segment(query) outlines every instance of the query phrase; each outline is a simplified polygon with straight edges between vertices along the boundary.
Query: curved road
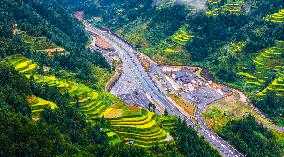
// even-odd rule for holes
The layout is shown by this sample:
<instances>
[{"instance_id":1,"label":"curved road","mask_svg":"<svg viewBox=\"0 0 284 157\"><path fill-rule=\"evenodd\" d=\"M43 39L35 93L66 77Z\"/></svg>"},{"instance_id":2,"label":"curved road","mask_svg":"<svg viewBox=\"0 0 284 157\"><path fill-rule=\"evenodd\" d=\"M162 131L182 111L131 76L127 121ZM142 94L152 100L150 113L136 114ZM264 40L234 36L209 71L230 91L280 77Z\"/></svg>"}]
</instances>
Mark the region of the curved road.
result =
<instances>
[{"instance_id":1,"label":"curved road","mask_svg":"<svg viewBox=\"0 0 284 157\"><path fill-rule=\"evenodd\" d=\"M123 71L125 71L127 75L136 81L137 85L141 87L143 91L149 94L157 103L168 111L170 115L174 115L178 116L186 121L188 125L189 125L195 128L199 134L201 134L215 149L219 151L221 155L228 157L243 157L243 155L212 131L205 125L200 115L202 111L197 110L195 117L199 123L200 127L196 127L196 125L184 114L175 107L166 97L163 93L159 91L153 83L143 67L140 63L136 55L135 54L139 53L132 48L129 44L119 38L115 35L110 33L104 32L84 22L86 28L89 33L98 35L110 44L117 51L119 56L122 61L123 67Z\"/></svg>"}]
</instances>

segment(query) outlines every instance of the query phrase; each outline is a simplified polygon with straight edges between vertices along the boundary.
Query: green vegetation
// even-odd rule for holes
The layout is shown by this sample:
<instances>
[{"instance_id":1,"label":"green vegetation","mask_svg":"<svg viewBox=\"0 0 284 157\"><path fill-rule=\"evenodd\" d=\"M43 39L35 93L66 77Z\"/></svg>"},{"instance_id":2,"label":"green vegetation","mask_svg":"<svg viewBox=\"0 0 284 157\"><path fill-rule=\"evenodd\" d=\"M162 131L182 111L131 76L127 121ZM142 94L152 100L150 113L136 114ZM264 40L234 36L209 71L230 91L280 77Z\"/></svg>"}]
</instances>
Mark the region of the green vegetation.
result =
<instances>
[{"instance_id":1,"label":"green vegetation","mask_svg":"<svg viewBox=\"0 0 284 157\"><path fill-rule=\"evenodd\" d=\"M219 133L221 136L245 155L250 157L267 156L283 156L284 152L283 146L279 142L279 137L284 136L279 134L277 138L273 133L262 126L256 122L254 118L252 116L248 116L248 117L237 121L233 121L227 124Z\"/></svg>"},{"instance_id":2,"label":"green vegetation","mask_svg":"<svg viewBox=\"0 0 284 157\"><path fill-rule=\"evenodd\" d=\"M176 4L175 1L153 5L152 0L139 0L134 3L129 3L125 0L112 0L107 2L100 2L98 9L94 16L101 19L94 24L100 27L106 27L124 37L143 53L160 63L168 63L176 65L188 65L201 67L209 70L216 80L238 88L244 91L250 99L254 98L261 99L270 91L275 91L278 97L283 97L282 83L283 79L283 23L281 22L283 3L278 1L254 0L250 1L246 0L208 0L208 4L205 10L197 10L188 5L184 5ZM276 117L272 120L280 125L278 118L283 116L281 106L284 106L279 104L276 111L278 116L273 116L263 108L260 108L269 118ZM116 7L123 11L118 13ZM277 19L280 22L270 22Z\"/></svg>"},{"instance_id":3,"label":"green vegetation","mask_svg":"<svg viewBox=\"0 0 284 157\"><path fill-rule=\"evenodd\" d=\"M209 6L208 10L206 10L206 13L209 15L216 16L220 14L241 14L245 12L247 8L245 6L245 0L212 0L208 0Z\"/></svg>"},{"instance_id":4,"label":"green vegetation","mask_svg":"<svg viewBox=\"0 0 284 157\"><path fill-rule=\"evenodd\" d=\"M243 86L246 86L247 90L254 91L261 91L257 94L263 96L269 90L273 90L278 91L278 95L280 96L282 95L281 90L281 79L283 76L282 71L284 59L281 56L282 53L284 53L283 41L277 41L277 45L273 47L264 50L258 53L252 60L254 62L248 62L248 63L244 65L240 65L240 70L241 70L238 74L244 78L245 85ZM277 84L280 83L280 86Z\"/></svg>"},{"instance_id":5,"label":"green vegetation","mask_svg":"<svg viewBox=\"0 0 284 157\"><path fill-rule=\"evenodd\" d=\"M257 54L252 57L252 61L246 63L242 63L239 65L239 69L238 75L242 78L238 82L232 83L232 85L245 90L250 97L253 101L256 107L260 108L259 109L276 123L279 125L283 125L283 104L282 100L284 95L283 84L283 78L284 76L283 71L284 61L282 55L284 52L283 41L277 41L276 45L267 49L261 51ZM277 104L269 105L274 103L269 101L263 101L267 97L271 97L272 100L279 101ZM268 93L275 93L271 95L267 96ZM265 102L268 104L263 104Z\"/></svg>"},{"instance_id":6,"label":"green vegetation","mask_svg":"<svg viewBox=\"0 0 284 157\"><path fill-rule=\"evenodd\" d=\"M255 105L265 113L270 118L274 121L277 125L284 126L284 119L283 115L284 107L284 100L283 96L280 96L276 94L279 92L275 91L268 91L265 96L257 97L253 98L252 101Z\"/></svg>"},{"instance_id":7,"label":"green vegetation","mask_svg":"<svg viewBox=\"0 0 284 157\"><path fill-rule=\"evenodd\" d=\"M280 11L271 15L268 15L265 19L265 20L276 23L283 23L284 21L284 9L281 9Z\"/></svg>"},{"instance_id":8,"label":"green vegetation","mask_svg":"<svg viewBox=\"0 0 284 157\"><path fill-rule=\"evenodd\" d=\"M108 27L124 37L135 45L138 49L162 63L201 65L210 70L218 81L222 81L243 89L253 98L254 104L279 125L283 125L283 28L282 15L283 3L276 1L254 0L250 1L238 0L208 0L209 6L205 11L198 11L187 6L178 5L171 1L165 4L153 5L153 0L138 0L134 1L122 0L85 0L49 0L45 1L31 0L1 0L0 5L0 144L0 156L126 156L220 156L217 152L206 143L192 128L188 128L185 123L171 116L160 116L140 108L126 105L117 98L104 91L104 87L112 72L110 67L100 54L86 49L89 39L82 24L72 16L77 11L83 11L86 19L101 27ZM223 137L249 156L260 156L261 144L265 155L281 156L283 148L283 135L277 132L271 133L256 123L249 118L235 122L230 122L237 119L225 119L218 129ZM206 116L222 121L222 110L215 110ZM270 149L269 144L275 149ZM253 140L249 142L251 136Z\"/></svg>"},{"instance_id":9,"label":"green vegetation","mask_svg":"<svg viewBox=\"0 0 284 157\"><path fill-rule=\"evenodd\" d=\"M73 108L81 114L86 115L86 122L94 125L106 120L104 127L104 132L106 132L109 139L109 144L114 145L122 142L126 142L143 148L152 149L153 146L162 148L168 145L173 145L176 143L170 133L173 132L177 121L175 117L160 117L151 112L135 107L128 107L116 101L119 100L112 100L112 96L106 93L96 91L85 85L69 80L59 78L55 76L51 76L43 74L39 74L39 70L35 68L28 71L29 65L37 65L30 60L20 55L13 55L5 58L3 63L7 63L11 65L22 74L23 74L30 80L32 92L45 99L36 98L30 102L31 105L32 113L44 111L44 106L48 105L52 109L58 108L55 104L45 100L52 100L58 104L60 111L63 103ZM117 117L108 118L104 119L105 114L107 116L109 112L108 109L114 109L118 110L122 110L122 113L116 115ZM40 117L45 117L44 113ZM51 97L52 94L55 97Z\"/></svg>"},{"instance_id":10,"label":"green vegetation","mask_svg":"<svg viewBox=\"0 0 284 157\"><path fill-rule=\"evenodd\" d=\"M175 136L177 143L177 145L181 152L187 156L200 156L200 157L204 156L208 156L215 157L220 156L218 152L215 150L210 150L210 148L211 146L206 143L202 140L202 137L196 135L195 133L196 131L192 128L188 128L185 121L181 122L180 119L177 124L177 126L175 130Z\"/></svg>"}]
</instances>

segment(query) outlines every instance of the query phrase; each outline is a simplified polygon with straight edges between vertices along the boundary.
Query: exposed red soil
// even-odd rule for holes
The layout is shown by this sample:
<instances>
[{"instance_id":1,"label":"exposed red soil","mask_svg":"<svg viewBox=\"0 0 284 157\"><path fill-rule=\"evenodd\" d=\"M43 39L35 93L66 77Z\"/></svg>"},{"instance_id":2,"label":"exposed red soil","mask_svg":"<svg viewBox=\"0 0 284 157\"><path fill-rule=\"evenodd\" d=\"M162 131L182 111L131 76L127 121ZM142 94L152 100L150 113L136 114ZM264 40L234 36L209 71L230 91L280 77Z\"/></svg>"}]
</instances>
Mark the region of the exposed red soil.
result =
<instances>
[{"instance_id":1,"label":"exposed red soil","mask_svg":"<svg viewBox=\"0 0 284 157\"><path fill-rule=\"evenodd\" d=\"M104 49L113 49L113 48L110 44L100 37L99 36L95 36L96 43L96 47L97 46Z\"/></svg>"},{"instance_id":2,"label":"exposed red soil","mask_svg":"<svg viewBox=\"0 0 284 157\"><path fill-rule=\"evenodd\" d=\"M81 21L84 19L84 12L82 11L78 11L74 14L75 18L76 18Z\"/></svg>"}]
</instances>

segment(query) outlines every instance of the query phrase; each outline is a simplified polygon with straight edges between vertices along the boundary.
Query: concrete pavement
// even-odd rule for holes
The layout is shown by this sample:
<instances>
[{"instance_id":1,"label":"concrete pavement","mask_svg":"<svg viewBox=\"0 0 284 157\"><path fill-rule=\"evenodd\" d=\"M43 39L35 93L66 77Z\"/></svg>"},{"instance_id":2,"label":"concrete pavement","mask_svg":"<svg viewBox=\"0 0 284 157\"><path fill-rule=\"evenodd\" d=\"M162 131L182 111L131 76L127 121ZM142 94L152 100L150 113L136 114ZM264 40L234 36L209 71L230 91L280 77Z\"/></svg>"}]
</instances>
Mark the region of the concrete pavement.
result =
<instances>
[{"instance_id":1,"label":"concrete pavement","mask_svg":"<svg viewBox=\"0 0 284 157\"><path fill-rule=\"evenodd\" d=\"M201 135L215 148L219 151L221 155L228 157L242 157L243 155L212 131L205 125L201 117L201 110L197 110L195 117L199 124L199 127L194 126L194 124L189 117L187 117L180 111L168 100L166 96L153 82L149 75L145 70L139 61L137 57L138 52L130 45L120 38L113 34L108 32L104 32L97 29L86 23L85 22L86 29L90 32L98 35L110 44L115 49L119 56L122 61L122 69L123 71L121 77L111 91L111 93L117 96L121 96L130 91L133 91L134 94L137 90L141 93L148 93L160 106L164 107L168 111L170 115L174 115L178 116L183 119L186 120L187 124L193 126L197 131Z\"/></svg>"}]
</instances>

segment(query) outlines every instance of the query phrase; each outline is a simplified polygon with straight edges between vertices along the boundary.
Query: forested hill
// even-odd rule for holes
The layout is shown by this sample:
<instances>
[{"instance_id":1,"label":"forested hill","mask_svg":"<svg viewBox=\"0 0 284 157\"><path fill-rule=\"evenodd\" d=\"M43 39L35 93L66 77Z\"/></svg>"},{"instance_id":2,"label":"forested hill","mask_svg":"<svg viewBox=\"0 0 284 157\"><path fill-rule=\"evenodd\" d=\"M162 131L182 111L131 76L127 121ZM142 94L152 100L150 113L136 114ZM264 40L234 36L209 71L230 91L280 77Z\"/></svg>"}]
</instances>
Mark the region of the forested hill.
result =
<instances>
[{"instance_id":1,"label":"forested hill","mask_svg":"<svg viewBox=\"0 0 284 157\"><path fill-rule=\"evenodd\" d=\"M38 51L35 49L30 49L29 43L32 41L23 41L20 34L23 32L34 38L39 38L43 37L45 38L59 47L64 48L71 55L65 56L55 56L55 60L53 64L58 64L64 69L73 71L77 73L89 73L87 65L89 63L97 65L101 67L110 69L108 65L102 56L98 53L91 53L85 48L89 40L82 24L72 16L70 12L65 12L66 8L64 8L55 1L51 0L46 1L26 0L1 0L0 37L0 56L5 56L5 55L21 53L28 57L32 57L31 51ZM38 60L42 54L36 54ZM50 48L42 46L42 49ZM59 66L54 65L55 68Z\"/></svg>"},{"instance_id":2,"label":"forested hill","mask_svg":"<svg viewBox=\"0 0 284 157\"><path fill-rule=\"evenodd\" d=\"M128 0L109 0L111 1L97 0L98 11L94 14L96 15L88 20L101 27L107 27L124 37L141 51L160 63L165 64L198 66L208 69L217 81L224 83L239 89L245 92L249 98L253 100L255 105L278 125L284 125L283 102L284 92L283 86L284 49L283 45L284 35L284 4L282 0L269 1L265 0L204 0L203 8L190 1L168 0L163 1L143 0L137 0L129 2ZM274 101L269 103L266 100L272 97Z\"/></svg>"},{"instance_id":3,"label":"forested hill","mask_svg":"<svg viewBox=\"0 0 284 157\"><path fill-rule=\"evenodd\" d=\"M170 116L160 116L141 108L127 105L104 90L106 83L112 74L112 70L105 60L99 53L90 51L87 46L90 40L81 23L73 17L75 11L84 11L86 17L91 17L97 7L94 1L72 0L0 0L0 7L0 141L0 156L112 156L116 157L151 156L220 156L218 152L214 149L192 128L188 128L185 122ZM134 145L126 144L129 139L135 139Z\"/></svg>"},{"instance_id":4,"label":"forested hill","mask_svg":"<svg viewBox=\"0 0 284 157\"><path fill-rule=\"evenodd\" d=\"M32 35L37 36L46 36L57 44L65 48L69 51L79 50L85 47L85 46L88 41L88 39L85 33L82 25L66 12L64 10L62 7L55 5L55 2L51 1L44 1L22 0L3 0L1 2L1 32L0 34L2 38L7 38L7 40L12 40L12 28L13 24L17 24L20 29ZM4 44L0 46L5 48Z\"/></svg>"}]
</instances>

